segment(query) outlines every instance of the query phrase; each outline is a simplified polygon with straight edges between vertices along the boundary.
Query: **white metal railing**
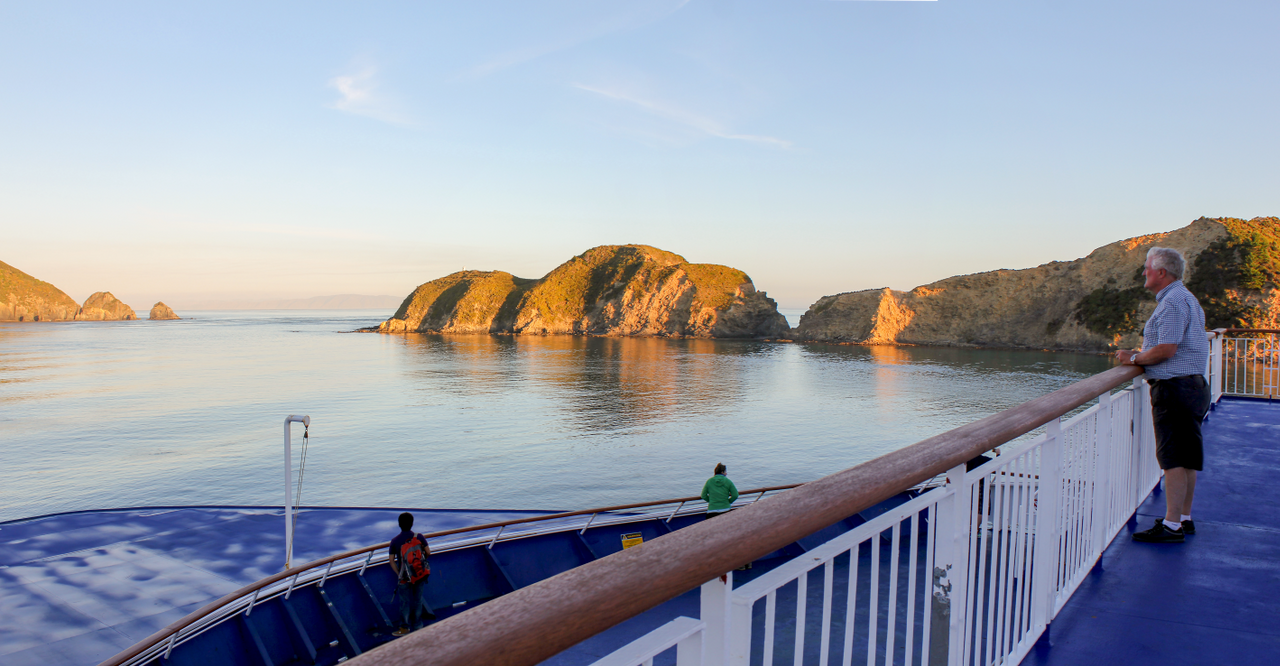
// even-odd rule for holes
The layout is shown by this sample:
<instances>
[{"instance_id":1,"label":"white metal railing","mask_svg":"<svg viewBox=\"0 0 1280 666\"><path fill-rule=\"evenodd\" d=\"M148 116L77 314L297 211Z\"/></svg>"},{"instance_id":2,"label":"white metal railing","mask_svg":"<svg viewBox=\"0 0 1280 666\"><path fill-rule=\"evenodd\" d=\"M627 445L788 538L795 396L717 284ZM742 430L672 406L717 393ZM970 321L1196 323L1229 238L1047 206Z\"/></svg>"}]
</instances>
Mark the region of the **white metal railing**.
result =
<instances>
[{"instance_id":1,"label":"white metal railing","mask_svg":"<svg viewBox=\"0 0 1280 666\"><path fill-rule=\"evenodd\" d=\"M1226 337L1220 339L1218 355L1222 357L1223 381L1219 394L1273 398L1280 397L1280 337L1275 333L1258 332L1251 334L1257 337Z\"/></svg>"},{"instance_id":2,"label":"white metal railing","mask_svg":"<svg viewBox=\"0 0 1280 666\"><path fill-rule=\"evenodd\" d=\"M689 617L681 616L595 662L591 666L653 666L655 658L674 649L676 653L676 666L696 666L702 663L703 640L706 626L704 622Z\"/></svg>"},{"instance_id":3,"label":"white metal railing","mask_svg":"<svg viewBox=\"0 0 1280 666\"><path fill-rule=\"evenodd\" d=\"M1148 384L1139 377L1131 388L1101 395L1096 404L1068 420L1054 419L1039 438L1014 445L970 472L963 464L950 470L945 483L734 589L731 574L701 586L701 659L695 662L687 651L678 656L679 664L796 664L887 664L1012 665L1023 659L1161 477L1155 458ZM616 653L598 664L637 666L677 644L672 627L664 627L628 645L630 659ZM1219 344L1213 359L1220 369L1222 354Z\"/></svg>"}]
</instances>

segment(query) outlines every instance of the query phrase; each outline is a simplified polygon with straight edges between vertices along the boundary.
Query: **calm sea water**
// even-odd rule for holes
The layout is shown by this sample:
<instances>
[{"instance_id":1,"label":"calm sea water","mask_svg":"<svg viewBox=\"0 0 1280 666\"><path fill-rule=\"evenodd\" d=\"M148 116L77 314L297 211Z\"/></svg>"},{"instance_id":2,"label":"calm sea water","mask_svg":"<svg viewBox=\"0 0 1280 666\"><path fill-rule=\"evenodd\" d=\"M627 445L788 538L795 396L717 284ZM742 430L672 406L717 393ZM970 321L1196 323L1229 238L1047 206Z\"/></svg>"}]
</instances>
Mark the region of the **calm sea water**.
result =
<instances>
[{"instance_id":1,"label":"calm sea water","mask_svg":"<svg viewBox=\"0 0 1280 666\"><path fill-rule=\"evenodd\" d=\"M283 496L282 419L290 413L312 416L302 503L326 505L573 509L696 494L716 463L724 462L740 488L810 481L1064 386L1109 366L1105 357L1057 353L815 345L739 341L414 335L396 336L349 332L385 319L387 311L184 312L192 318L171 322L0 324L0 520L78 509L175 504L280 504ZM295 466L303 428L295 427Z\"/></svg>"}]
</instances>

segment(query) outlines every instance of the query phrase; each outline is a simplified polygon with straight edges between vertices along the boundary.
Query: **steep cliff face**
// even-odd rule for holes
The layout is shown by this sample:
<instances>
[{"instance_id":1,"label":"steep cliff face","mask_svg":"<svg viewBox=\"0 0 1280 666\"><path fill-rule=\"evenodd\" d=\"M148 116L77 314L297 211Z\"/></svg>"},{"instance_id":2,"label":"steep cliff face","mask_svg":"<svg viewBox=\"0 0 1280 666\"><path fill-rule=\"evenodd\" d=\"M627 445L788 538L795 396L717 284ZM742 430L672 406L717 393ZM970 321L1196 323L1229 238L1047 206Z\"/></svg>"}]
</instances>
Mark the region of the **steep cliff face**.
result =
<instances>
[{"instance_id":1,"label":"steep cliff face","mask_svg":"<svg viewBox=\"0 0 1280 666\"><path fill-rule=\"evenodd\" d=\"M53 285L35 278L3 262L0 262L0 321L62 321L74 319L79 308L73 299Z\"/></svg>"},{"instance_id":2,"label":"steep cliff face","mask_svg":"<svg viewBox=\"0 0 1280 666\"><path fill-rule=\"evenodd\" d=\"M1156 305L1153 296L1142 287L1141 271L1147 250L1155 245L1180 249L1188 259L1187 285L1205 306L1208 326L1274 326L1278 309L1277 276L1280 270L1280 220L1268 217L1244 220L1202 218L1177 231L1133 238L1110 244L1072 262L1055 262L1024 270L1003 270L953 277L906 292L881 289L826 296L812 305L793 334L794 339L872 344L910 344L1102 350L1138 344L1141 327Z\"/></svg>"},{"instance_id":3,"label":"steep cliff face","mask_svg":"<svg viewBox=\"0 0 1280 666\"><path fill-rule=\"evenodd\" d=\"M84 303L75 317L76 320L97 321L120 320L137 320L136 313L127 305L120 301L109 292L95 292Z\"/></svg>"},{"instance_id":4,"label":"steep cliff face","mask_svg":"<svg viewBox=\"0 0 1280 666\"><path fill-rule=\"evenodd\" d=\"M171 308L162 302L157 302L150 311L149 320L179 320L180 318Z\"/></svg>"},{"instance_id":5,"label":"steep cliff face","mask_svg":"<svg viewBox=\"0 0 1280 666\"><path fill-rule=\"evenodd\" d=\"M395 315L378 327L381 332L473 332L535 334L635 335L679 337L777 337L789 331L785 319L764 292L757 292L746 273L728 267L688 263L681 256L646 245L600 246L566 262L539 280L522 279L505 272L463 271L421 285L404 302Z\"/></svg>"}]
</instances>

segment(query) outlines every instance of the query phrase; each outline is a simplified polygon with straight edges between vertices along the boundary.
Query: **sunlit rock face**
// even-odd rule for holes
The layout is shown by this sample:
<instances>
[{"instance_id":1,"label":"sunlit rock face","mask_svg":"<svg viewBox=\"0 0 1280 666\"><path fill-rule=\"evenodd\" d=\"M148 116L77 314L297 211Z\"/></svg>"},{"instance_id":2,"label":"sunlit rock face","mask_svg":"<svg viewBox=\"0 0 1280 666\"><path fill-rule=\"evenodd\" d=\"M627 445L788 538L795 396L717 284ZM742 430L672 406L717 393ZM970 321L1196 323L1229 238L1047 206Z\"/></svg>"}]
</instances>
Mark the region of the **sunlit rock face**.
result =
<instances>
[{"instance_id":1,"label":"sunlit rock face","mask_svg":"<svg viewBox=\"0 0 1280 666\"><path fill-rule=\"evenodd\" d=\"M3 262L0 262L0 321L19 321L23 322L46 321L64 321L74 319L79 307L73 299L53 285L35 278Z\"/></svg>"},{"instance_id":2,"label":"sunlit rock face","mask_svg":"<svg viewBox=\"0 0 1280 666\"><path fill-rule=\"evenodd\" d=\"M1155 245L1181 250L1189 261L1185 283L1204 305L1208 327L1274 327L1280 310L1280 291L1276 290L1280 268L1280 219L1271 217L1248 220L1202 218L1178 230L1122 240L1097 249L1084 258L1021 270L1002 270L952 277L905 292L885 288L824 296L810 307L791 336L797 340L870 344L908 344L1050 349L1101 350L1139 345L1142 325L1155 307L1154 296L1143 288L1142 268L1147 250Z\"/></svg>"},{"instance_id":3,"label":"sunlit rock face","mask_svg":"<svg viewBox=\"0 0 1280 666\"><path fill-rule=\"evenodd\" d=\"M127 305L120 301L109 292L95 292L84 303L75 317L76 320L97 321L122 320L137 320L136 313Z\"/></svg>"},{"instance_id":4,"label":"sunlit rock face","mask_svg":"<svg viewBox=\"0 0 1280 666\"><path fill-rule=\"evenodd\" d=\"M746 273L726 266L689 263L679 255L644 245L598 246L560 265L541 279L520 278L504 272L462 271L421 285L407 298L393 317L379 326L378 331L390 333L423 332L462 333L563 334L615 336L770 338L783 336L790 329L772 299L757 291Z\"/></svg>"},{"instance_id":5,"label":"sunlit rock face","mask_svg":"<svg viewBox=\"0 0 1280 666\"><path fill-rule=\"evenodd\" d=\"M149 315L149 320L177 320L181 318L168 306L162 302L157 302L152 308Z\"/></svg>"}]
</instances>

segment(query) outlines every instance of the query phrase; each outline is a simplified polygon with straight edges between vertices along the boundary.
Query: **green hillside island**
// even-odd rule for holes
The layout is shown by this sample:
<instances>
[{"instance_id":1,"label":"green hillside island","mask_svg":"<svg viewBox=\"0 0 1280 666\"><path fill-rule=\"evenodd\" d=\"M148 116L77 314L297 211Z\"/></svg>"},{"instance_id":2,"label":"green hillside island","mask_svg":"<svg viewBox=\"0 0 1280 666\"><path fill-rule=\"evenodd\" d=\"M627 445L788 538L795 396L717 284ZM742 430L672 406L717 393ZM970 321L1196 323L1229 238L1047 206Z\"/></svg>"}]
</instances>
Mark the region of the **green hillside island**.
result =
<instances>
[{"instance_id":1,"label":"green hillside island","mask_svg":"<svg viewBox=\"0 0 1280 666\"><path fill-rule=\"evenodd\" d=\"M4 262L0 262L0 321L66 321L74 319L79 310L79 305L69 296L53 285L33 277Z\"/></svg>"},{"instance_id":2,"label":"green hillside island","mask_svg":"<svg viewBox=\"0 0 1280 666\"><path fill-rule=\"evenodd\" d=\"M1224 227L1225 233L1198 252L1191 261L1185 283L1204 308L1207 328L1276 328L1280 300L1280 217L1259 217L1249 220L1230 218L1211 218ZM1154 295L1143 287L1144 278L1140 265L1134 275L1132 285L1126 288L1113 284L1100 287L1081 299L1074 317L1090 330L1102 334L1127 334L1140 332L1150 311L1154 306Z\"/></svg>"},{"instance_id":3,"label":"green hillside island","mask_svg":"<svg viewBox=\"0 0 1280 666\"><path fill-rule=\"evenodd\" d=\"M1280 300L1280 217L1260 217L1249 220L1203 217L1180 229L1122 240L1098 248L1085 257L1017 270L1001 270L951 277L904 292L885 288L825 296L810 307L791 336L795 340L864 344L897 344L1102 351L1139 346L1142 327L1156 306L1154 296L1143 287L1142 267L1148 250L1155 245L1180 249L1189 262L1185 283L1204 306L1208 328L1277 328Z\"/></svg>"},{"instance_id":4,"label":"green hillside island","mask_svg":"<svg viewBox=\"0 0 1280 666\"><path fill-rule=\"evenodd\" d=\"M33 277L4 262L0 262L0 321L31 322L76 321L103 321L136 320L137 316L132 309L109 292L96 292L88 297L83 305L79 305L68 295L53 285ZM157 307L152 310L152 319L178 319L175 313L162 303L156 303Z\"/></svg>"},{"instance_id":5,"label":"green hillside island","mask_svg":"<svg viewBox=\"0 0 1280 666\"><path fill-rule=\"evenodd\" d=\"M748 274L730 267L708 264L691 264L679 255L645 245L615 245L595 247L557 267L541 279L520 278L501 271L462 271L423 284L407 297L394 316L375 329L386 334L411 332L744 338L775 338L786 334L788 326L773 300L756 290Z\"/></svg>"}]
</instances>

